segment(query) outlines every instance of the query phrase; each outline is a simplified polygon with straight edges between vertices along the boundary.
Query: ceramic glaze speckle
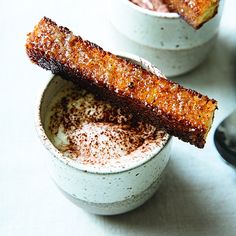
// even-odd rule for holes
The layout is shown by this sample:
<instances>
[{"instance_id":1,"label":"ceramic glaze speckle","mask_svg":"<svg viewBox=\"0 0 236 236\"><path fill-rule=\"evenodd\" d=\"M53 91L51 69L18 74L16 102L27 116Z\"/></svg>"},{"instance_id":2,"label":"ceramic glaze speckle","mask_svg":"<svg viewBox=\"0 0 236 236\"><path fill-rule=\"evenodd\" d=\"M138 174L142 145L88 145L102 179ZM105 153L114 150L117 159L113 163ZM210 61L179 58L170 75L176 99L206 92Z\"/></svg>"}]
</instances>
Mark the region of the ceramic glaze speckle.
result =
<instances>
[{"instance_id":1,"label":"ceramic glaze speckle","mask_svg":"<svg viewBox=\"0 0 236 236\"><path fill-rule=\"evenodd\" d=\"M48 164L50 174L56 184L68 198L81 207L90 212L97 214L111 215L123 213L131 210L139 206L149 199L156 191L160 183L162 174L169 160L171 144L171 139L169 136L167 141L163 142L162 147L158 147L155 153L148 159L144 162L119 170L109 169L103 170L95 169L79 163L65 156L53 146L45 132L45 118L47 113L48 105L57 92L63 86L69 82L62 79L58 76L54 76L46 87L43 93L40 101L39 110L36 121L39 135L44 145L51 153L46 160ZM153 72L159 74L158 70L145 60L129 54L123 54L122 56L136 63Z\"/></svg>"},{"instance_id":2,"label":"ceramic glaze speckle","mask_svg":"<svg viewBox=\"0 0 236 236\"><path fill-rule=\"evenodd\" d=\"M152 185L143 192L142 192L137 195L130 195L128 196L122 201L110 203L97 203L86 201L81 200L79 197L73 194L71 195L66 192L59 187L59 188L67 198L77 205L89 212L94 214L107 215L114 215L124 213L128 211L130 211L140 206L141 205L151 197L154 195L160 184L163 177L164 177L165 173L162 173L156 180Z\"/></svg>"},{"instance_id":3,"label":"ceramic glaze speckle","mask_svg":"<svg viewBox=\"0 0 236 236\"><path fill-rule=\"evenodd\" d=\"M108 1L109 9L109 17L112 27L112 37L114 40L114 46L120 50L122 50L139 55L147 59L159 68L167 76L175 76L186 72L194 68L202 62L206 58L213 46L217 36L218 28L221 16L223 1L221 1L218 13L215 17L198 30L194 29L190 26L175 13L159 13L144 9L135 5L128 0L122 0L118 1L114 0Z\"/></svg>"}]
</instances>

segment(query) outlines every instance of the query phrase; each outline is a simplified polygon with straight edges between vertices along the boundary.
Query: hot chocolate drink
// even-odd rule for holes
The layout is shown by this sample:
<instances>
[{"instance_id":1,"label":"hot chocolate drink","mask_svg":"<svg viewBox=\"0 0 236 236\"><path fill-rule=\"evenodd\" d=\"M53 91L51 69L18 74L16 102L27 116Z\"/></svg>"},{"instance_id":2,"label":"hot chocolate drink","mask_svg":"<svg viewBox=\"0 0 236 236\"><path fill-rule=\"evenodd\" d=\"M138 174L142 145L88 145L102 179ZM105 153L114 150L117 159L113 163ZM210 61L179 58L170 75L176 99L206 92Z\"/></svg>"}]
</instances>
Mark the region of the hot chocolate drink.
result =
<instances>
[{"instance_id":1,"label":"hot chocolate drink","mask_svg":"<svg viewBox=\"0 0 236 236\"><path fill-rule=\"evenodd\" d=\"M146 9L158 12L169 12L169 11L166 4L161 0L130 0L130 1L139 6Z\"/></svg>"},{"instance_id":2,"label":"hot chocolate drink","mask_svg":"<svg viewBox=\"0 0 236 236\"><path fill-rule=\"evenodd\" d=\"M51 141L57 149L61 151L64 155L84 165L104 170L108 168L113 171L120 169L125 169L143 163L161 149L169 136L164 132L159 130L153 126L136 120L131 114L127 115L122 114L120 109L110 105L109 103L96 99L94 94L79 88L69 82L67 86L62 88L52 100L51 100L46 117L46 127L47 133Z\"/></svg>"}]
</instances>

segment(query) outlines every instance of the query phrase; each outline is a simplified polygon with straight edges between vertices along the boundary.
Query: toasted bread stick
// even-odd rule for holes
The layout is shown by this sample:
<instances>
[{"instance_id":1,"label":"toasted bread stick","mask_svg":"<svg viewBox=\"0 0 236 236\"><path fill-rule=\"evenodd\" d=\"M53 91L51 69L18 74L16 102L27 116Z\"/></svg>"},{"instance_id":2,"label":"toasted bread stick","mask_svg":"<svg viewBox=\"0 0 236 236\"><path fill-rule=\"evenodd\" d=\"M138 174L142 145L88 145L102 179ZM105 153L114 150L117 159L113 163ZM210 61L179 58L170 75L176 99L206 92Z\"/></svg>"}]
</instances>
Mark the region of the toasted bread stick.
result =
<instances>
[{"instance_id":1,"label":"toasted bread stick","mask_svg":"<svg viewBox=\"0 0 236 236\"><path fill-rule=\"evenodd\" d=\"M200 28L202 25L213 17L214 17L217 12L219 3L219 0L163 0L163 2L167 4L168 9L171 11L176 12L188 23L193 27L196 29Z\"/></svg>"},{"instance_id":2,"label":"toasted bread stick","mask_svg":"<svg viewBox=\"0 0 236 236\"><path fill-rule=\"evenodd\" d=\"M163 75L151 73L139 66L106 51L94 44L83 40L80 36L75 36L66 28L57 26L54 22L47 18L43 18L28 36L26 44L26 50L29 57L33 62L45 69L50 70L54 73L59 73L66 79L85 87L90 90L100 94L106 99L114 103L129 112L133 113L136 117L161 128L165 130L170 134L175 136L200 148L204 146L207 134L211 126L215 109L218 107L216 101L200 94L190 89L186 89L174 82L167 80Z\"/></svg>"}]
</instances>

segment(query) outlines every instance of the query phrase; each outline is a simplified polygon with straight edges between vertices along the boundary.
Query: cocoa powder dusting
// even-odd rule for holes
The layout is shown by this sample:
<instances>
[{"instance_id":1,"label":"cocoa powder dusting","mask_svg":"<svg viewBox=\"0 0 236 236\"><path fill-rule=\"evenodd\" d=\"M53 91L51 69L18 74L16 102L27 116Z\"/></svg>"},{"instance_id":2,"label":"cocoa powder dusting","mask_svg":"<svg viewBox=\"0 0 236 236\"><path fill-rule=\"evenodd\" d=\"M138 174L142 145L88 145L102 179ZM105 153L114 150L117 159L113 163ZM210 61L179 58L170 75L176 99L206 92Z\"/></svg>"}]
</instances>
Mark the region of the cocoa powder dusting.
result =
<instances>
[{"instance_id":1,"label":"cocoa powder dusting","mask_svg":"<svg viewBox=\"0 0 236 236\"><path fill-rule=\"evenodd\" d=\"M146 9L159 12L169 12L167 5L161 0L130 0L130 1L139 6Z\"/></svg>"},{"instance_id":2,"label":"cocoa powder dusting","mask_svg":"<svg viewBox=\"0 0 236 236\"><path fill-rule=\"evenodd\" d=\"M130 114L123 115L119 108L112 106L106 102L95 99L94 95L84 90L72 87L61 92L64 95L59 97L56 102L52 102L50 119L49 120L49 130L54 140L55 146L61 151L65 153L70 157L84 164L103 166L109 165L114 162L119 163L121 159L126 157L130 160L142 156L145 152L152 151L156 146L160 145L167 136L165 132L157 130L154 126L138 121Z\"/></svg>"}]
</instances>

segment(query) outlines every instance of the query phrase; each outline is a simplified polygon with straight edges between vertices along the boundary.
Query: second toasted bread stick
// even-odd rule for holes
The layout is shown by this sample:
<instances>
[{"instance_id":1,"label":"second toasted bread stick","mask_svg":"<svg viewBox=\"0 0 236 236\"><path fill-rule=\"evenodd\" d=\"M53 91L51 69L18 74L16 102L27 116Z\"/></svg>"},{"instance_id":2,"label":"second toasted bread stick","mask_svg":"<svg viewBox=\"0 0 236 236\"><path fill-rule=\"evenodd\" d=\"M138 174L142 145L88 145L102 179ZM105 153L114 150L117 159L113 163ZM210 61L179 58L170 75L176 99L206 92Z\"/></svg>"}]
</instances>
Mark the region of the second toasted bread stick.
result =
<instances>
[{"instance_id":1,"label":"second toasted bread stick","mask_svg":"<svg viewBox=\"0 0 236 236\"><path fill-rule=\"evenodd\" d=\"M219 3L219 0L163 0L171 11L176 12L188 23L193 27L196 29L200 28L202 25L213 17L214 17L217 12L218 7Z\"/></svg>"}]
</instances>

